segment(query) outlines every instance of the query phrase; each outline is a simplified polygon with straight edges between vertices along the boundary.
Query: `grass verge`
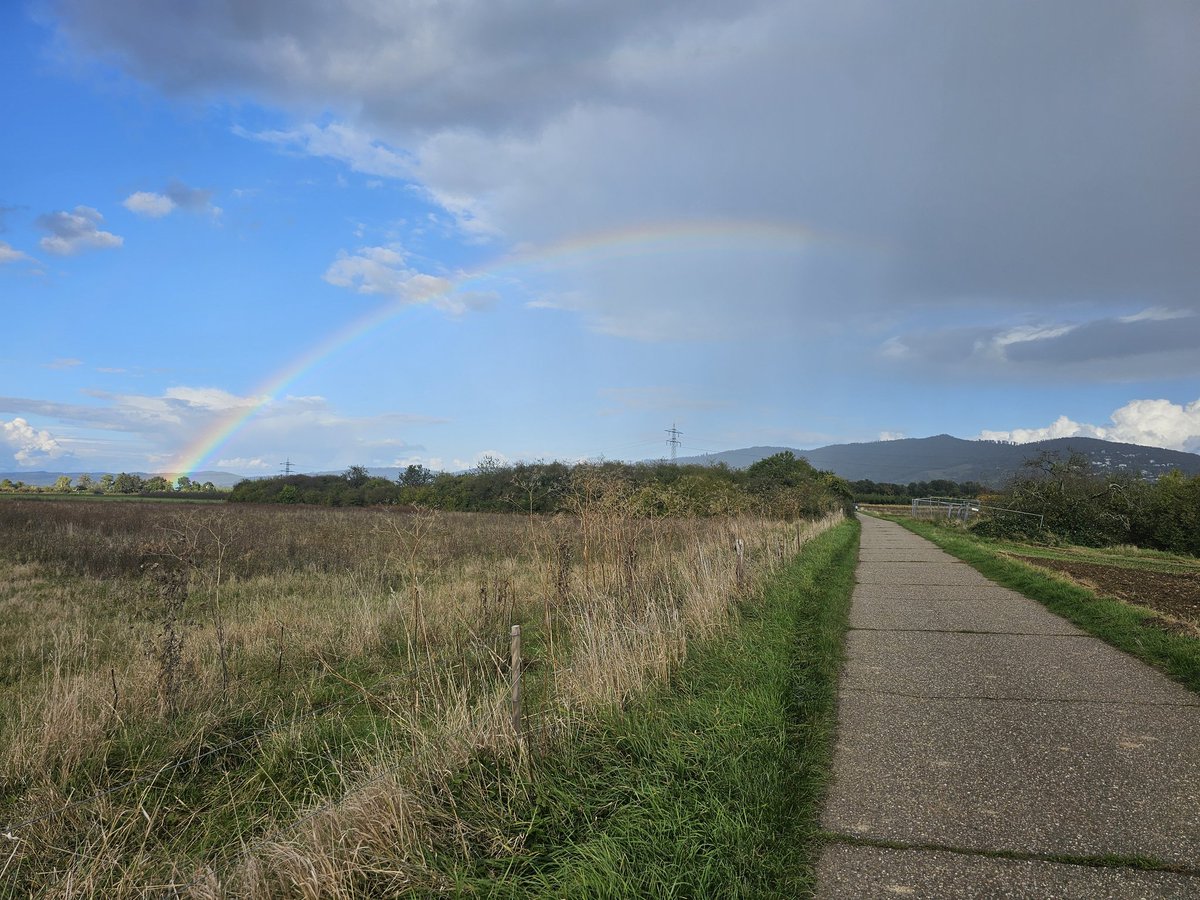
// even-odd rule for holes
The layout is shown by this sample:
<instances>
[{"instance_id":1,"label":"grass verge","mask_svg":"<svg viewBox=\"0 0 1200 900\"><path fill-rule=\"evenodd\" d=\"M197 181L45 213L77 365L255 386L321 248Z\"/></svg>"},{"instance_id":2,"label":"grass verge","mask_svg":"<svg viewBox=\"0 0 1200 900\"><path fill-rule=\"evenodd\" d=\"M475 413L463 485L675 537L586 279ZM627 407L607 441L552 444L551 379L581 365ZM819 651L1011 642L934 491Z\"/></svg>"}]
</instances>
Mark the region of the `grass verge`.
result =
<instances>
[{"instance_id":1,"label":"grass verge","mask_svg":"<svg viewBox=\"0 0 1200 900\"><path fill-rule=\"evenodd\" d=\"M742 611L740 624L730 634L696 647L672 683L584 727L567 745L533 761L517 805L503 805L525 821L509 823L509 836L519 836L520 849L505 857L492 854L457 870L457 892L498 897L798 897L812 895L819 838L818 820L832 752L837 682L858 545L859 524L849 521L816 538Z\"/></svg>"},{"instance_id":2,"label":"grass verge","mask_svg":"<svg viewBox=\"0 0 1200 900\"><path fill-rule=\"evenodd\" d=\"M1122 650L1154 666L1194 691L1200 692L1200 640L1181 634L1172 633L1155 626L1153 613L1114 599L1102 597L1078 585L1042 572L1024 563L1002 557L983 540L928 523L897 517L897 522L911 531L932 541L946 551L971 565L987 577L1041 603L1086 631Z\"/></svg>"}]
</instances>

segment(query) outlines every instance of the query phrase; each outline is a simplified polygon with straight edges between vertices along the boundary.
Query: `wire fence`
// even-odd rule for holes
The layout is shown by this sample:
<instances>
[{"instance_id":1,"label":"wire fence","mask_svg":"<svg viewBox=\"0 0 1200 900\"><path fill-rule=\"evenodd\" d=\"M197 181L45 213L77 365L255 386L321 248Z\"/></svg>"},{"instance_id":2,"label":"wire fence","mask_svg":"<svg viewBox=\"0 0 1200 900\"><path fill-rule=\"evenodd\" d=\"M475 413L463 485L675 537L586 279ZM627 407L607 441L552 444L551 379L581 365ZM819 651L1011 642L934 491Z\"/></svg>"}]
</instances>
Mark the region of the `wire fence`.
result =
<instances>
[{"instance_id":1,"label":"wire fence","mask_svg":"<svg viewBox=\"0 0 1200 900\"><path fill-rule=\"evenodd\" d=\"M925 497L911 500L911 515L915 518L933 519L938 518L946 518L966 522L983 515L998 516L1017 516L1037 520L1039 528L1044 527L1044 514L1035 513L987 504L974 499L965 498Z\"/></svg>"},{"instance_id":2,"label":"wire fence","mask_svg":"<svg viewBox=\"0 0 1200 900\"><path fill-rule=\"evenodd\" d=\"M0 845L11 844L11 851L0 868L1 880L22 846L31 840L26 834L30 828L134 787L156 784L160 779L230 751L258 744L274 733L306 725L340 709L350 709L381 700L381 693L427 671L415 669L397 672L368 687L337 677L355 690L342 697L237 738L181 756L151 771L103 788L58 806L9 823L0 833ZM522 713L520 628L512 628L513 656L508 676L510 693L487 707L476 709L468 722L453 730L438 725L437 740L452 741L486 726L494 729L491 736L513 741L523 752L570 734L573 726L564 710L564 716L535 716ZM290 821L270 826L267 832L242 845L241 858L265 844L287 840L313 819L336 808L351 794L385 782L411 766L412 760L403 760L375 772L336 796L330 797ZM178 897L212 879L211 862L196 862L204 871L192 880L154 885L161 895ZM746 552L743 540L736 540L736 584L742 588ZM796 550L822 529L807 528L802 533L798 522L795 540ZM62 846L47 847L56 853L85 862L89 856ZM508 718L499 714L504 706L512 713L507 728L498 724ZM774 547L767 547L764 557L774 559ZM785 556L780 546L779 560Z\"/></svg>"}]
</instances>

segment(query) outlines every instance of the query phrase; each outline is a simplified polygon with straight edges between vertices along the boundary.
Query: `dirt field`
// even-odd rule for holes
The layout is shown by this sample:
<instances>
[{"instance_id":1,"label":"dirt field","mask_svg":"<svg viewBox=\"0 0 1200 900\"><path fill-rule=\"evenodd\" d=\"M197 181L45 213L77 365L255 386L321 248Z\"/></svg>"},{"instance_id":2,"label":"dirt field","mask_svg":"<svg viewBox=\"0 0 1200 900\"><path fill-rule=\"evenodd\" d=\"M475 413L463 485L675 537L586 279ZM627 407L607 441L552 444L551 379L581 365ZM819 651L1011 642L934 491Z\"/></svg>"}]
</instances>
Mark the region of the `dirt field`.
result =
<instances>
[{"instance_id":1,"label":"dirt field","mask_svg":"<svg viewBox=\"0 0 1200 900\"><path fill-rule=\"evenodd\" d=\"M1147 607L1200 628L1200 574L1170 574L1148 570L1012 554L1017 558L1032 564L1066 574L1076 581L1102 594Z\"/></svg>"}]
</instances>

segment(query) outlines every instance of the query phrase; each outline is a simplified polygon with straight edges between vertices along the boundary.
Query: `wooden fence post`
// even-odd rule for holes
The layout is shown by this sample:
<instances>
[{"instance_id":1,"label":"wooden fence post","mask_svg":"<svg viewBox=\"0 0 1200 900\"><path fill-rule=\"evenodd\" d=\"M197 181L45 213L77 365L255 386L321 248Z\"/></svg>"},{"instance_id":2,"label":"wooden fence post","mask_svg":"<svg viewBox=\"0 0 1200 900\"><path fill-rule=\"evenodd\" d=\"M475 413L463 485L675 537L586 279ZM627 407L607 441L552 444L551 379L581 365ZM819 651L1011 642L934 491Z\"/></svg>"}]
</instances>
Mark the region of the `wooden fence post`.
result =
<instances>
[{"instance_id":1,"label":"wooden fence post","mask_svg":"<svg viewBox=\"0 0 1200 900\"><path fill-rule=\"evenodd\" d=\"M737 564L736 562L736 578L739 589L743 587L744 577L744 541L739 537L736 541Z\"/></svg>"},{"instance_id":2,"label":"wooden fence post","mask_svg":"<svg viewBox=\"0 0 1200 900\"><path fill-rule=\"evenodd\" d=\"M512 725L515 733L520 736L522 732L521 685L521 625L512 625L510 633L511 649L511 664L510 668L511 688L511 709Z\"/></svg>"}]
</instances>

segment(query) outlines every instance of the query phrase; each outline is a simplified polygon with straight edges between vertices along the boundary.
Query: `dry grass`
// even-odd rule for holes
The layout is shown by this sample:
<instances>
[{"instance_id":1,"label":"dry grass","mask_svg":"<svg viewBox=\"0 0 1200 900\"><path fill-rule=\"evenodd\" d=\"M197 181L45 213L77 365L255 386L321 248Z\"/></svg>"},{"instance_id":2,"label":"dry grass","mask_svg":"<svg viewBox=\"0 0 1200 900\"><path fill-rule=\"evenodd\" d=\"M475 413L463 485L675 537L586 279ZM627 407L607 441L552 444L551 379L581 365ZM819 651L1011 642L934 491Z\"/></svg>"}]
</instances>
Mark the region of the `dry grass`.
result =
<instances>
[{"instance_id":1,"label":"dry grass","mask_svg":"<svg viewBox=\"0 0 1200 900\"><path fill-rule=\"evenodd\" d=\"M345 897L448 890L436 859L520 849L521 833L474 829L457 812L462 767L483 753L519 772L528 755L597 708L622 703L678 669L691 642L724 629L736 614L738 598L834 519L802 524L757 520L640 520L627 517L620 486L596 484L581 492L575 516L550 518L392 511L233 507L180 510L158 505L10 502L0 506L0 678L0 821L18 823L42 815L0 842L0 886L10 896L46 896ZM506 699L509 624L524 626L529 733L522 740L512 731ZM515 782L489 786L498 805L520 788ZM746 566L740 585L734 543L746 546Z\"/></svg>"}]
</instances>

